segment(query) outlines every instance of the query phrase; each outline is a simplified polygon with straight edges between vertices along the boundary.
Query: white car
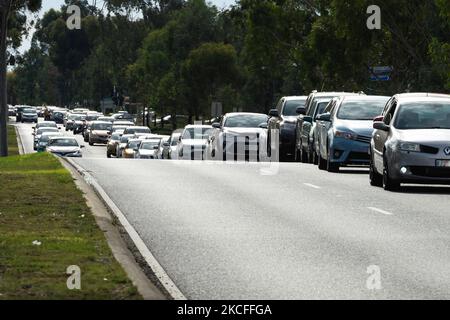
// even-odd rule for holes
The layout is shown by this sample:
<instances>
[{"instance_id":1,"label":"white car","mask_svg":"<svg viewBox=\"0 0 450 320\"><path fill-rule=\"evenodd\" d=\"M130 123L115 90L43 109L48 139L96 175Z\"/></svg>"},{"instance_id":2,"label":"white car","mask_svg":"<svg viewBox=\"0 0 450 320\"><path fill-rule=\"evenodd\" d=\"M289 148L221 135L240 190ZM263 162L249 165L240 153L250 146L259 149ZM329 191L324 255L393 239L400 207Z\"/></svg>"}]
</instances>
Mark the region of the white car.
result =
<instances>
[{"instance_id":1,"label":"white car","mask_svg":"<svg viewBox=\"0 0 450 320\"><path fill-rule=\"evenodd\" d=\"M268 116L264 114L254 113L229 113L224 116L220 123L213 123L214 131L208 141L207 148L207 156L209 160L236 161L264 161L267 156L267 128Z\"/></svg>"},{"instance_id":2,"label":"white car","mask_svg":"<svg viewBox=\"0 0 450 320\"><path fill-rule=\"evenodd\" d=\"M82 157L81 149L85 146L80 146L75 138L71 137L52 137L48 142L46 150L48 152L58 156L65 157Z\"/></svg>"},{"instance_id":3,"label":"white car","mask_svg":"<svg viewBox=\"0 0 450 320\"><path fill-rule=\"evenodd\" d=\"M136 159L157 159L157 155L161 142L161 138L152 138L154 139L150 139L142 140L138 150L136 151L135 156Z\"/></svg>"},{"instance_id":4,"label":"white car","mask_svg":"<svg viewBox=\"0 0 450 320\"><path fill-rule=\"evenodd\" d=\"M184 130L178 141L177 148L177 156L179 160L204 160L208 140L213 131L213 127L204 125L187 125Z\"/></svg>"},{"instance_id":5,"label":"white car","mask_svg":"<svg viewBox=\"0 0 450 320\"><path fill-rule=\"evenodd\" d=\"M182 132L174 132L171 137L170 140L170 146L168 150L168 152L167 159L176 160L178 159L178 156L177 151L178 145Z\"/></svg>"}]
</instances>

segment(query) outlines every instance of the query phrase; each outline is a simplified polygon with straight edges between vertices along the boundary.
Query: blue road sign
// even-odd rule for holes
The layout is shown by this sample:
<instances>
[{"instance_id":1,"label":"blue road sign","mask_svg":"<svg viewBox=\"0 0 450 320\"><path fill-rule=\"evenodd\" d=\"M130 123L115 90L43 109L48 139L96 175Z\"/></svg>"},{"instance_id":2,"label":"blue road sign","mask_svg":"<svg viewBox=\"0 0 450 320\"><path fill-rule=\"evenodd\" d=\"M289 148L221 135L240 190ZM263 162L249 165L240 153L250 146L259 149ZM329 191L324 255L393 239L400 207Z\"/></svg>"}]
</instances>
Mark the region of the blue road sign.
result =
<instances>
[{"instance_id":1,"label":"blue road sign","mask_svg":"<svg viewBox=\"0 0 450 320\"><path fill-rule=\"evenodd\" d=\"M390 81L390 79L391 79L389 75L372 75L370 78L371 81Z\"/></svg>"}]
</instances>

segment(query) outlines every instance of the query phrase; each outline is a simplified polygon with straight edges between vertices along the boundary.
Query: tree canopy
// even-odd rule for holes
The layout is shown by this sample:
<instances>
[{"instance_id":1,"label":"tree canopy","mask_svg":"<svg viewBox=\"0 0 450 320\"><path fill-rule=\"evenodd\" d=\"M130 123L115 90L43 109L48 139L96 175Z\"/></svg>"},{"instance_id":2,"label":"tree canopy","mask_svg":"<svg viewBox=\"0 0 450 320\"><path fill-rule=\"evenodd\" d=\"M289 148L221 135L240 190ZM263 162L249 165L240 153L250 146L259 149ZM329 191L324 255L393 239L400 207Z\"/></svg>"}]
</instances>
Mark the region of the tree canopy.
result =
<instances>
[{"instance_id":1,"label":"tree canopy","mask_svg":"<svg viewBox=\"0 0 450 320\"><path fill-rule=\"evenodd\" d=\"M130 100L150 107L162 114L183 114L193 117L209 117L211 101L223 102L225 112L237 109L265 112L272 108L280 96L308 94L312 90L347 90L388 95L408 91L433 91L444 92L450 90L450 6L447 0L378 0L382 15L382 30L369 30L365 24L368 18L367 7L373 3L367 0L342 1L338 0L240 0L234 5L221 11L203 0L110 0L105 2L104 10L90 6L87 1L77 1L82 8L82 30L69 30L65 24L67 18L66 7L48 11L36 24L36 31L31 49L24 54L11 77L15 98L21 103L99 106L101 99L111 96L114 88ZM371 81L369 69L374 66L393 66L390 82ZM16 27L16 40L24 30ZM19 14L12 23L21 19Z\"/></svg>"}]
</instances>

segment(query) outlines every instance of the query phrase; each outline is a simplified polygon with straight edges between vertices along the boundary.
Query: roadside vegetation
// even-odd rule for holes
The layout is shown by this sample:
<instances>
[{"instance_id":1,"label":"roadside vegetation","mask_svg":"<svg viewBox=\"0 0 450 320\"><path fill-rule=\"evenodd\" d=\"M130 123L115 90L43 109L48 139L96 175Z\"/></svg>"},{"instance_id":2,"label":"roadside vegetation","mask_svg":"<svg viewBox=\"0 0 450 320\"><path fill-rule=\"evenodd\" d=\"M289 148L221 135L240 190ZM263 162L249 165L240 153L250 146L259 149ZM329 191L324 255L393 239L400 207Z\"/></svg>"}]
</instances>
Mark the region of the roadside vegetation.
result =
<instances>
[{"instance_id":1,"label":"roadside vegetation","mask_svg":"<svg viewBox=\"0 0 450 320\"><path fill-rule=\"evenodd\" d=\"M10 156L14 156L19 154L19 151L17 143L17 139L15 129L13 126L8 125L7 129L8 139L8 146L9 154Z\"/></svg>"},{"instance_id":2,"label":"roadside vegetation","mask_svg":"<svg viewBox=\"0 0 450 320\"><path fill-rule=\"evenodd\" d=\"M114 299L141 299L137 291L113 256L102 232L98 227L81 193L76 187L69 172L63 168L57 159L45 153L22 156L11 156L0 160L0 299ZM81 290L68 290L66 269L73 264L81 268Z\"/></svg>"},{"instance_id":3,"label":"roadside vegetation","mask_svg":"<svg viewBox=\"0 0 450 320\"><path fill-rule=\"evenodd\" d=\"M373 3L367 0L355 1L325 0L318 1L296 0L239 0L233 6L221 9L204 0L170 0L141 1L105 0L102 9L89 5L87 1L73 1L82 8L82 29L74 31L66 28L67 4L58 10L51 9L37 22L31 48L17 59L16 68L8 74L8 95L10 104L49 105L74 105L78 103L92 108L99 107L101 98L111 98L120 105L130 103L130 111L134 113L143 112L133 104L152 108L160 116L180 114L188 116L191 124L195 118L211 117L211 101L222 101L224 113L236 110L268 112L282 96L308 94L315 89L323 91L364 91L368 94L391 94L407 91L448 91L450 86L450 8L448 0L410 1L377 0L382 13L382 30L368 30L366 23L368 18L367 9ZM371 81L370 66L393 66L390 81ZM136 20L136 12L142 18ZM19 31L10 35L22 35Z\"/></svg>"}]
</instances>

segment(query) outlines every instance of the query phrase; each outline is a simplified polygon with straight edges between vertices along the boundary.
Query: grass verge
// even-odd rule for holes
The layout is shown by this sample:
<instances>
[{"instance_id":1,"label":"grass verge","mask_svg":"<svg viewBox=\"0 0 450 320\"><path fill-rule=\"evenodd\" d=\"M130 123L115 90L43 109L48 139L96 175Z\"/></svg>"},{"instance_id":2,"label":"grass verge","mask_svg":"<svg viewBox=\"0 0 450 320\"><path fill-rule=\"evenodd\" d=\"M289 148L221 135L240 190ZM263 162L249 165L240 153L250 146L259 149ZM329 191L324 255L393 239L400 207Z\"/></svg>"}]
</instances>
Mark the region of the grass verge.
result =
<instances>
[{"instance_id":1,"label":"grass verge","mask_svg":"<svg viewBox=\"0 0 450 320\"><path fill-rule=\"evenodd\" d=\"M9 125L7 126L8 146L8 151L10 156L14 156L19 154L19 152L16 134L15 127Z\"/></svg>"},{"instance_id":2,"label":"grass verge","mask_svg":"<svg viewBox=\"0 0 450 320\"><path fill-rule=\"evenodd\" d=\"M114 258L102 232L98 227L80 191L75 185L69 172L63 168L59 161L49 154L43 153L23 156L16 156L0 159L0 300L13 299L91 299L95 300L142 299L119 264ZM68 290L67 281L69 277L66 273L67 268L73 265L79 266L81 270L81 290Z\"/></svg>"}]
</instances>

